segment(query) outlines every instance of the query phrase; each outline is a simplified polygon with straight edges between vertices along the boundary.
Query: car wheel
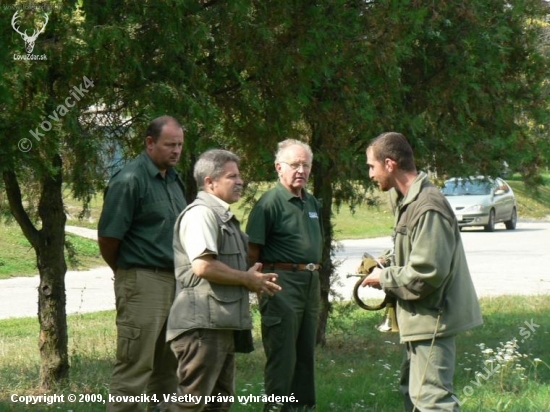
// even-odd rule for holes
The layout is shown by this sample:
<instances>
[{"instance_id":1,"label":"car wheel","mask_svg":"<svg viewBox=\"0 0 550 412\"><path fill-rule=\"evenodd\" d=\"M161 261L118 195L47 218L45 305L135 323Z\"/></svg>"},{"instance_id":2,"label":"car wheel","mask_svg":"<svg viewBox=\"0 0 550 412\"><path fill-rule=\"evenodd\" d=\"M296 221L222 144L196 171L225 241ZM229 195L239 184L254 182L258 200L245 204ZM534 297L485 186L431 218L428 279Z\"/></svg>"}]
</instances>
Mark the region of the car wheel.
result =
<instances>
[{"instance_id":1,"label":"car wheel","mask_svg":"<svg viewBox=\"0 0 550 412\"><path fill-rule=\"evenodd\" d=\"M493 232L495 228L495 213L494 209L491 209L489 216L489 220L487 225L484 226L485 231L489 232Z\"/></svg>"},{"instance_id":2,"label":"car wheel","mask_svg":"<svg viewBox=\"0 0 550 412\"><path fill-rule=\"evenodd\" d=\"M507 230L513 230L516 228L517 220L517 213L516 208L513 208L512 213L510 220L504 222Z\"/></svg>"}]
</instances>

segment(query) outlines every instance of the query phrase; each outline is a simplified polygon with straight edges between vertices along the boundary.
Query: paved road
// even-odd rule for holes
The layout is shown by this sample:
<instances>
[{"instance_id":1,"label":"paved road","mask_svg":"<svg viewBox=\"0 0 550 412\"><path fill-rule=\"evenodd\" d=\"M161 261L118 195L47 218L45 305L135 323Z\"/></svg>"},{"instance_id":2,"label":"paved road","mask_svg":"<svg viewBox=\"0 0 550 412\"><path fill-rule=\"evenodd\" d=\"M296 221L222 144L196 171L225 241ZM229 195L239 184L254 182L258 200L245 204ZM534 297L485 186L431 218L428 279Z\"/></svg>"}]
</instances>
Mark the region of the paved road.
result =
<instances>
[{"instance_id":1,"label":"paved road","mask_svg":"<svg viewBox=\"0 0 550 412\"><path fill-rule=\"evenodd\" d=\"M479 296L491 296L505 294L550 294L550 251L547 243L550 238L550 222L527 222L519 221L516 231L505 231L503 225L497 225L497 230L492 233L468 229L461 232L476 289ZM112 286L112 273L109 268L104 267L80 272L69 271L66 276L67 304L67 311L69 314L114 309L114 294ZM0 318L37 316L37 288L39 281L37 276L30 278L14 278L0 281ZM390 237L341 241L342 248L335 257L341 262L338 271L338 276L341 282L336 288L339 294L348 300L351 296L352 287L358 278L346 278L347 274L354 273L359 263L362 253L366 251L376 256L390 246ZM94 237L94 231L79 233ZM77 229L70 229L73 233Z\"/></svg>"},{"instance_id":2,"label":"paved road","mask_svg":"<svg viewBox=\"0 0 550 412\"><path fill-rule=\"evenodd\" d=\"M550 234L550 222L543 221L539 222L519 222L515 231L506 231L503 224L497 224L495 232L489 233L477 228L462 230L462 237L475 287L479 296L489 296L519 294L523 295L550 294L550 250L549 246ZM343 241L344 250L337 255L344 260L338 273L344 282L344 288L347 292L346 297L350 297L351 289L358 278L345 279L345 274L352 273L358 266L359 258L364 250L375 256L391 246L391 237Z\"/></svg>"}]
</instances>

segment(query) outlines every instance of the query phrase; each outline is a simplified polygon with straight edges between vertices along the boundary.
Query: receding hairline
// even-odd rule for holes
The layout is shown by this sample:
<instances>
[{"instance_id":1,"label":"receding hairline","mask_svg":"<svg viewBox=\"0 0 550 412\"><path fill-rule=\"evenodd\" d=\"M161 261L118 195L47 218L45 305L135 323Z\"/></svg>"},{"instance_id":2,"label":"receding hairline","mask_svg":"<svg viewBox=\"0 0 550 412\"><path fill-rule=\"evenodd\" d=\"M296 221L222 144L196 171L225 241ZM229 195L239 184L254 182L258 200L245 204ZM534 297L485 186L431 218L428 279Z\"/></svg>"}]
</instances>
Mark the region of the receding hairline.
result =
<instances>
[{"instance_id":1,"label":"receding hairline","mask_svg":"<svg viewBox=\"0 0 550 412\"><path fill-rule=\"evenodd\" d=\"M185 130L181 123L177 119L172 116L168 115L163 115L151 120L146 130L145 137L152 137L155 142L159 139L165 127L169 125L174 125L180 129L184 132Z\"/></svg>"},{"instance_id":2,"label":"receding hairline","mask_svg":"<svg viewBox=\"0 0 550 412\"><path fill-rule=\"evenodd\" d=\"M286 154L289 149L293 147L299 147L306 151L311 161L313 160L313 153L310 146L306 143L299 140L293 139L287 139L278 143L278 149L275 155L275 163L278 163L282 161L282 157Z\"/></svg>"}]
</instances>

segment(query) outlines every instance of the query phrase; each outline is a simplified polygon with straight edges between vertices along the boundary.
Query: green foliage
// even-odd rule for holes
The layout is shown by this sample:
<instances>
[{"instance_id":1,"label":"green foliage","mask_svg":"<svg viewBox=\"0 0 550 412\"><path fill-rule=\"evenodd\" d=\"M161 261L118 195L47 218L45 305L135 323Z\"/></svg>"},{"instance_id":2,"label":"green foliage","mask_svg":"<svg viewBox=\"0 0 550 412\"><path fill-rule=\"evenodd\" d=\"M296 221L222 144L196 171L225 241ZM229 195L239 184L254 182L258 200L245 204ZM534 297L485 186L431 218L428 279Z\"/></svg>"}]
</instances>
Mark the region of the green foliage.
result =
<instances>
[{"instance_id":1,"label":"green foliage","mask_svg":"<svg viewBox=\"0 0 550 412\"><path fill-rule=\"evenodd\" d=\"M48 26L37 42L37 49L49 56L47 62L3 61L5 68L0 84L3 128L2 166L31 182L52 170L48 153L63 152L66 181L70 183L76 196L86 201L104 182L100 153L109 139L117 142L128 156L141 150L144 126L154 116L170 112L187 126L186 152L181 167L187 176L197 155L206 148L220 146L242 153L244 171L254 180L265 180L273 176L271 164L276 142L285 137L298 137L310 141L317 158L313 174L322 173L333 187L336 202L357 200L349 179L367 183L363 151L369 139L388 129L403 131L414 143L419 164L442 173L458 174L465 171L492 172L505 160L515 169L530 177L550 153L545 131L548 123L545 94L548 66L541 41L542 20L546 11L536 0L529 0L511 7L503 0L465 2L458 7L453 3L325 1L313 3L236 1L230 2L53 2ZM57 123L29 153L20 153L16 142L42 123L81 82L84 75L95 83L88 94ZM10 56L21 48L21 39L6 25L0 46ZM1 16L8 22L12 9L4 8ZM28 13L29 22L39 19L38 13ZM100 114L87 111L93 103Z\"/></svg>"},{"instance_id":2,"label":"green foliage","mask_svg":"<svg viewBox=\"0 0 550 412\"><path fill-rule=\"evenodd\" d=\"M424 13L416 15L418 19L410 35L410 49L401 64L405 86L402 106L407 112L403 113L401 130L411 130L408 134L414 144L421 163L436 171L455 175L473 171L494 175L502 160L507 160L515 170L522 168L527 175L527 164L543 164L545 157L534 153L548 153L548 140L528 139L531 127L529 118L541 121L539 109L545 106L544 75L539 60L547 58L539 52L538 27L530 23L545 12L536 1L523 2L510 7L508 3L499 1L483 2L472 1L458 7L446 1L423 6ZM416 8L411 2L408 12ZM411 117L419 120L411 122Z\"/></svg>"}]
</instances>

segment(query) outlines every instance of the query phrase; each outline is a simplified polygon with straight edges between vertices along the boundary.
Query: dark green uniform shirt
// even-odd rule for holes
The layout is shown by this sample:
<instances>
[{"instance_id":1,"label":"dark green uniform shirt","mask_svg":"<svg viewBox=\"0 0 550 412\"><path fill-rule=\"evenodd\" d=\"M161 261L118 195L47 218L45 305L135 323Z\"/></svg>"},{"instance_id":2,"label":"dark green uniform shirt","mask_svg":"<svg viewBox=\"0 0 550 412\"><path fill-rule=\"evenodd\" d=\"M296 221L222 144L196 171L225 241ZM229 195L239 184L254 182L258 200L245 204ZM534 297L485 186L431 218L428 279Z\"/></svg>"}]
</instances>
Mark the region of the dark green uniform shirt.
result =
<instances>
[{"instance_id":1,"label":"dark green uniform shirt","mask_svg":"<svg viewBox=\"0 0 550 412\"><path fill-rule=\"evenodd\" d=\"M294 263L301 264L313 263L317 264L321 263L323 235L321 220L320 203L311 195L303 190L303 200L290 192L279 182L277 186L265 193L258 201L252 210L248 219L246 231L249 237L249 242L262 245L260 260L265 263Z\"/></svg>"},{"instance_id":2,"label":"dark green uniform shirt","mask_svg":"<svg viewBox=\"0 0 550 412\"><path fill-rule=\"evenodd\" d=\"M167 170L164 178L148 155L144 152L112 177L105 191L103 208L98 227L98 236L103 237L110 237L122 240L117 259L117 267L124 269L135 267L155 267L169 269L174 267L172 242L174 225L178 215L186 206L183 185L176 172L172 169Z\"/></svg>"}]
</instances>

